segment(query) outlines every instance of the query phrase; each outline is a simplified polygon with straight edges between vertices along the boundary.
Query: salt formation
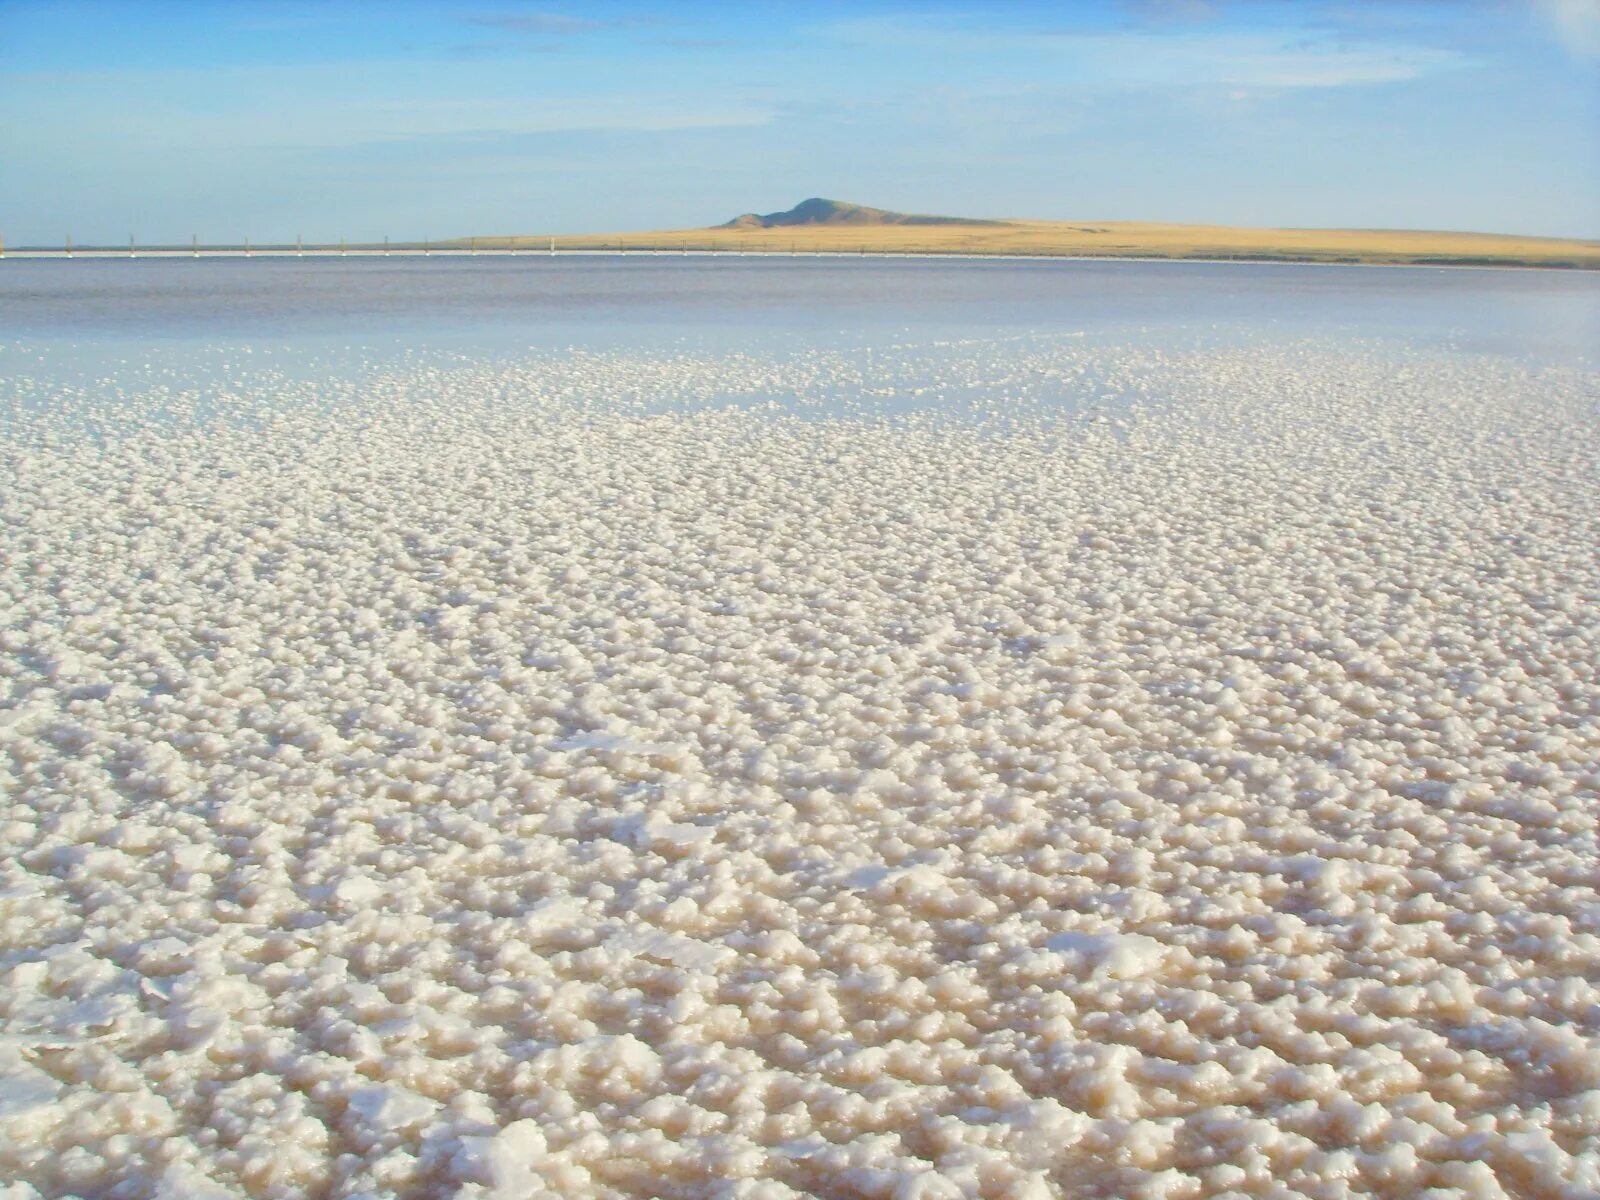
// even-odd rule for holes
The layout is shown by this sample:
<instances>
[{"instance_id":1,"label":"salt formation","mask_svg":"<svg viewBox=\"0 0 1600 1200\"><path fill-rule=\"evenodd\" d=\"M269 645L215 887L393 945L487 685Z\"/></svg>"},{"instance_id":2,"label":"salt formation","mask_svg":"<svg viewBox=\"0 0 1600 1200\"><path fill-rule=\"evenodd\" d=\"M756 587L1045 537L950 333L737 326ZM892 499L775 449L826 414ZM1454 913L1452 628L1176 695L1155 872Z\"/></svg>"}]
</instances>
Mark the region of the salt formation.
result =
<instances>
[{"instance_id":1,"label":"salt formation","mask_svg":"<svg viewBox=\"0 0 1600 1200\"><path fill-rule=\"evenodd\" d=\"M1042 340L847 354L584 356L395 373L360 385L71 396L15 383L1 497L0 1197L228 1197L885 1197L1582 1197L1600 1194L1600 488L1594 376L1367 345L1262 345L1166 354Z\"/></svg>"}]
</instances>

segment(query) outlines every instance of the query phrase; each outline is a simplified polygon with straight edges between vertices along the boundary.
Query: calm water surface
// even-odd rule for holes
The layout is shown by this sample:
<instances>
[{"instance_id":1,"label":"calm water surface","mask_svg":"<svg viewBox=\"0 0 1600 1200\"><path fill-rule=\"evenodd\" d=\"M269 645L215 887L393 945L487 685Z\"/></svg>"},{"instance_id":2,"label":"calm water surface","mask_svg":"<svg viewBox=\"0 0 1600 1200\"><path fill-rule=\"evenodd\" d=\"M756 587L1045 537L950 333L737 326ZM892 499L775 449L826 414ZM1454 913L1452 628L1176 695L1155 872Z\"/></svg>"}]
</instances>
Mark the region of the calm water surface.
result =
<instances>
[{"instance_id":1,"label":"calm water surface","mask_svg":"<svg viewBox=\"0 0 1600 1200\"><path fill-rule=\"evenodd\" d=\"M0 380L26 378L35 386L135 387L152 380L206 382L273 370L300 377L378 370L419 357L477 359L564 348L662 350L846 348L992 336L1073 335L1097 340L1138 341L1176 348L1241 337L1386 339L1563 364L1588 364L1600 345L1600 275L1576 272L1115 261L1027 261L645 255L574 257L0 260Z\"/></svg>"}]
</instances>

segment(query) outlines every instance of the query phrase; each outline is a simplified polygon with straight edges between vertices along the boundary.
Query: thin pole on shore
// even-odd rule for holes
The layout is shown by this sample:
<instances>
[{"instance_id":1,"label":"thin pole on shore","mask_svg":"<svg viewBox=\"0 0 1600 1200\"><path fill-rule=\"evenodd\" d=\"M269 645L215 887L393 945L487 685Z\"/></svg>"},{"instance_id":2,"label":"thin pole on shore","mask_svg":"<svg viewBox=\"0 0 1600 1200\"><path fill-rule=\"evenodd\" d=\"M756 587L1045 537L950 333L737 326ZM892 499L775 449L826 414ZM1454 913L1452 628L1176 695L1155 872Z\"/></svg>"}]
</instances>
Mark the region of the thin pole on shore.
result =
<instances>
[{"instance_id":1,"label":"thin pole on shore","mask_svg":"<svg viewBox=\"0 0 1600 1200\"><path fill-rule=\"evenodd\" d=\"M197 234L192 234L191 243L191 251L193 257L199 257Z\"/></svg>"},{"instance_id":2,"label":"thin pole on shore","mask_svg":"<svg viewBox=\"0 0 1600 1200\"><path fill-rule=\"evenodd\" d=\"M244 255L249 258L252 254L250 239L247 234L244 239Z\"/></svg>"},{"instance_id":3,"label":"thin pole on shore","mask_svg":"<svg viewBox=\"0 0 1600 1200\"><path fill-rule=\"evenodd\" d=\"M130 258L136 257L135 240L135 235L130 232L129 245L129 249L128 253Z\"/></svg>"},{"instance_id":4,"label":"thin pole on shore","mask_svg":"<svg viewBox=\"0 0 1600 1200\"><path fill-rule=\"evenodd\" d=\"M65 253L68 258L72 257L73 249L72 237L69 232L66 236L65 245Z\"/></svg>"},{"instance_id":5,"label":"thin pole on shore","mask_svg":"<svg viewBox=\"0 0 1600 1200\"><path fill-rule=\"evenodd\" d=\"M390 244L388 235L385 235L384 240L384 248L383 252L386 257L390 252Z\"/></svg>"},{"instance_id":6,"label":"thin pole on shore","mask_svg":"<svg viewBox=\"0 0 1600 1200\"><path fill-rule=\"evenodd\" d=\"M345 238L341 236L340 249L340 255L344 257L347 253L347 243Z\"/></svg>"},{"instance_id":7,"label":"thin pole on shore","mask_svg":"<svg viewBox=\"0 0 1600 1200\"><path fill-rule=\"evenodd\" d=\"M431 253L431 242L429 238L425 237L423 243L423 252L424 256L429 256Z\"/></svg>"},{"instance_id":8,"label":"thin pole on shore","mask_svg":"<svg viewBox=\"0 0 1600 1200\"><path fill-rule=\"evenodd\" d=\"M553 256L556 252L555 239L553 235L549 240L549 254Z\"/></svg>"},{"instance_id":9,"label":"thin pole on shore","mask_svg":"<svg viewBox=\"0 0 1600 1200\"><path fill-rule=\"evenodd\" d=\"M297 257L303 257L303 236L297 233L296 248Z\"/></svg>"},{"instance_id":10,"label":"thin pole on shore","mask_svg":"<svg viewBox=\"0 0 1600 1200\"><path fill-rule=\"evenodd\" d=\"M0 259L4 259L4 240L3 235L0 235Z\"/></svg>"}]
</instances>

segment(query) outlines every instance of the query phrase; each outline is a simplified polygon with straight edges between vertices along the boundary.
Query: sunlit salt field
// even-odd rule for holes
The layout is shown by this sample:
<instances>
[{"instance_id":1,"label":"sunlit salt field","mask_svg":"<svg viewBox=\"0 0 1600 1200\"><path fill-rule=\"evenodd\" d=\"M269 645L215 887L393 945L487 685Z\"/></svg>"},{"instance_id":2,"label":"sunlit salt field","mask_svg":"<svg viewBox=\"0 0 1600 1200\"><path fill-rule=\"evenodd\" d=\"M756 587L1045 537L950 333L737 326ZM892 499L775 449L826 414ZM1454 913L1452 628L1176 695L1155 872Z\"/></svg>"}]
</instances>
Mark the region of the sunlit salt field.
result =
<instances>
[{"instance_id":1,"label":"sunlit salt field","mask_svg":"<svg viewBox=\"0 0 1600 1200\"><path fill-rule=\"evenodd\" d=\"M1600 281L1584 274L1203 264L684 260L0 262L0 744L0 1198L796 1198L1296 1197L1575 1198L1600 1191Z\"/></svg>"}]
</instances>

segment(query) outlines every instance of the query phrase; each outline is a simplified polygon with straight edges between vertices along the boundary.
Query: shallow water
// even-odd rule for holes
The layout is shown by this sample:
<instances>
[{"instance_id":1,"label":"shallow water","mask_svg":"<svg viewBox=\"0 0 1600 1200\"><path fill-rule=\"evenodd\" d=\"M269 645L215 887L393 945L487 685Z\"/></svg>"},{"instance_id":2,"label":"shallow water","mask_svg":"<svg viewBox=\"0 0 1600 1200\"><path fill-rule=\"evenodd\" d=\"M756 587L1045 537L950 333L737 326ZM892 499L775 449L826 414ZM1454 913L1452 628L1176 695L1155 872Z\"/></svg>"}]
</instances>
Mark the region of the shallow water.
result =
<instances>
[{"instance_id":1,"label":"shallow water","mask_svg":"<svg viewBox=\"0 0 1600 1200\"><path fill-rule=\"evenodd\" d=\"M1315 337L1402 339L1431 347L1507 354L1537 362L1569 364L1590 360L1600 342L1600 276L1591 273L1226 263L706 257L659 255L524 258L0 260L0 373L55 384L252 380L268 369L302 379L359 374L428 362L470 361L579 347L591 350L782 351L856 348L1000 336L1069 336L1177 349L1242 339Z\"/></svg>"}]
</instances>

